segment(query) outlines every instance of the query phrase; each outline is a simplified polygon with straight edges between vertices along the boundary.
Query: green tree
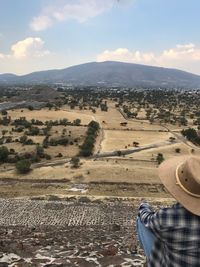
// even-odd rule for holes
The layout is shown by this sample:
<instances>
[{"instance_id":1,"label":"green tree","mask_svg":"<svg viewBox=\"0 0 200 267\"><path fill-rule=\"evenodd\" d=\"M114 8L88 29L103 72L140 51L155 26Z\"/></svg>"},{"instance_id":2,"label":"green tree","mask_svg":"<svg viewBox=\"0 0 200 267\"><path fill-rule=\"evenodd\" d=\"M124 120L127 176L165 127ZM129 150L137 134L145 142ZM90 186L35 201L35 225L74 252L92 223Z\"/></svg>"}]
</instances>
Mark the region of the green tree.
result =
<instances>
[{"instance_id":1,"label":"green tree","mask_svg":"<svg viewBox=\"0 0 200 267\"><path fill-rule=\"evenodd\" d=\"M31 135L34 136L39 134L40 133L40 129L37 127L31 126L29 130L29 131L26 132L27 135Z\"/></svg>"},{"instance_id":2,"label":"green tree","mask_svg":"<svg viewBox=\"0 0 200 267\"><path fill-rule=\"evenodd\" d=\"M5 110L2 110L1 113L4 117L5 116L9 113Z\"/></svg>"},{"instance_id":3,"label":"green tree","mask_svg":"<svg viewBox=\"0 0 200 267\"><path fill-rule=\"evenodd\" d=\"M197 131L193 128L189 128L185 130L181 130L183 131L181 132L183 136L184 136L190 141L197 145L200 145L200 138Z\"/></svg>"},{"instance_id":4,"label":"green tree","mask_svg":"<svg viewBox=\"0 0 200 267\"><path fill-rule=\"evenodd\" d=\"M21 159L23 160L19 160L16 164L16 168L18 171L18 172L23 174L28 173L31 169L31 164L30 160L26 159Z\"/></svg>"},{"instance_id":5,"label":"green tree","mask_svg":"<svg viewBox=\"0 0 200 267\"><path fill-rule=\"evenodd\" d=\"M3 136L9 131L6 130L2 130L2 134Z\"/></svg>"},{"instance_id":6,"label":"green tree","mask_svg":"<svg viewBox=\"0 0 200 267\"><path fill-rule=\"evenodd\" d=\"M77 168L80 167L80 158L78 157L72 157L70 161L71 164L73 168Z\"/></svg>"},{"instance_id":7,"label":"green tree","mask_svg":"<svg viewBox=\"0 0 200 267\"><path fill-rule=\"evenodd\" d=\"M88 125L88 127L90 127L96 130L97 132L100 128L100 127L99 123L93 120L94 121L91 121Z\"/></svg>"},{"instance_id":8,"label":"green tree","mask_svg":"<svg viewBox=\"0 0 200 267\"><path fill-rule=\"evenodd\" d=\"M164 157L162 153L158 153L156 159L158 163L159 164L160 164L164 161Z\"/></svg>"},{"instance_id":9,"label":"green tree","mask_svg":"<svg viewBox=\"0 0 200 267\"><path fill-rule=\"evenodd\" d=\"M35 110L34 109L34 107L30 105L29 104L28 109L31 111Z\"/></svg>"},{"instance_id":10,"label":"green tree","mask_svg":"<svg viewBox=\"0 0 200 267\"><path fill-rule=\"evenodd\" d=\"M134 147L138 147L139 146L139 142L134 141L133 144Z\"/></svg>"},{"instance_id":11,"label":"green tree","mask_svg":"<svg viewBox=\"0 0 200 267\"><path fill-rule=\"evenodd\" d=\"M92 155L96 139L100 127L98 122L94 121L91 121L88 125L88 129L87 131L85 140L82 146L81 145L80 155L86 157Z\"/></svg>"},{"instance_id":12,"label":"green tree","mask_svg":"<svg viewBox=\"0 0 200 267\"><path fill-rule=\"evenodd\" d=\"M28 138L26 135L24 135L20 137L20 143L25 144Z\"/></svg>"},{"instance_id":13,"label":"green tree","mask_svg":"<svg viewBox=\"0 0 200 267\"><path fill-rule=\"evenodd\" d=\"M2 146L1 148L0 146L0 161L1 163L6 162L8 158L9 152L8 148L6 146Z\"/></svg>"},{"instance_id":14,"label":"green tree","mask_svg":"<svg viewBox=\"0 0 200 267\"><path fill-rule=\"evenodd\" d=\"M44 155L44 148L42 146L38 145L36 147L36 155L40 157L43 157Z\"/></svg>"},{"instance_id":15,"label":"green tree","mask_svg":"<svg viewBox=\"0 0 200 267\"><path fill-rule=\"evenodd\" d=\"M187 139L191 141L195 139L197 137L197 133L195 129L193 128L189 128L185 130L183 130L181 131L182 135L186 137Z\"/></svg>"},{"instance_id":16,"label":"green tree","mask_svg":"<svg viewBox=\"0 0 200 267\"><path fill-rule=\"evenodd\" d=\"M80 126L81 122L81 120L79 119L77 119L73 121L74 125L76 126Z\"/></svg>"}]
</instances>

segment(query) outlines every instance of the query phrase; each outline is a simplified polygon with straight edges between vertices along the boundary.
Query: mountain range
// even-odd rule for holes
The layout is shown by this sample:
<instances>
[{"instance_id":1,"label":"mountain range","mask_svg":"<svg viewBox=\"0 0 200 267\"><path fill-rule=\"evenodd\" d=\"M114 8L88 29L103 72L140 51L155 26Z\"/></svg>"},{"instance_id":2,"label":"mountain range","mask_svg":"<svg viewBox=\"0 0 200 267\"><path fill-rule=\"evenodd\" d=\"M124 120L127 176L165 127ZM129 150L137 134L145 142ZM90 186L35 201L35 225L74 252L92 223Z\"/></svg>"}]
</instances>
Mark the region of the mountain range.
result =
<instances>
[{"instance_id":1,"label":"mountain range","mask_svg":"<svg viewBox=\"0 0 200 267\"><path fill-rule=\"evenodd\" d=\"M63 83L71 85L80 86L122 86L129 87L142 86L153 87L151 86L160 87L172 87L195 88L200 88L200 76L187 72L176 69L172 69L128 63L108 61L104 62L92 62L74 66L63 69L51 70L34 72L29 74L20 76L12 74L0 74L0 84L39 84L43 83L48 84Z\"/></svg>"}]
</instances>

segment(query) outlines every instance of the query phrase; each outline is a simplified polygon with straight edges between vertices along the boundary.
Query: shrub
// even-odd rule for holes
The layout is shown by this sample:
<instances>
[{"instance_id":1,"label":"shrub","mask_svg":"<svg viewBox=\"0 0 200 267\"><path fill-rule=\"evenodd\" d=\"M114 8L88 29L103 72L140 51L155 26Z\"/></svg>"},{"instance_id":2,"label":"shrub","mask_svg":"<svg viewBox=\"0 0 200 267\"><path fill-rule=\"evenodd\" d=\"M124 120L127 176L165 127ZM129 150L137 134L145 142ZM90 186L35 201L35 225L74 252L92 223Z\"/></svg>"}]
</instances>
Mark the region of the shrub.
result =
<instances>
[{"instance_id":1,"label":"shrub","mask_svg":"<svg viewBox=\"0 0 200 267\"><path fill-rule=\"evenodd\" d=\"M160 164L164 161L163 153L162 155L162 153L158 153L156 159L159 165Z\"/></svg>"},{"instance_id":2,"label":"shrub","mask_svg":"<svg viewBox=\"0 0 200 267\"><path fill-rule=\"evenodd\" d=\"M60 153L55 157L63 157L62 153Z\"/></svg>"},{"instance_id":3,"label":"shrub","mask_svg":"<svg viewBox=\"0 0 200 267\"><path fill-rule=\"evenodd\" d=\"M34 107L30 105L29 104L28 109L31 111L35 110L34 109Z\"/></svg>"},{"instance_id":4,"label":"shrub","mask_svg":"<svg viewBox=\"0 0 200 267\"><path fill-rule=\"evenodd\" d=\"M51 160L51 156L49 154L45 154L45 159L47 160Z\"/></svg>"},{"instance_id":5,"label":"shrub","mask_svg":"<svg viewBox=\"0 0 200 267\"><path fill-rule=\"evenodd\" d=\"M6 110L2 110L1 113L4 117L5 116L8 114Z\"/></svg>"},{"instance_id":6,"label":"shrub","mask_svg":"<svg viewBox=\"0 0 200 267\"><path fill-rule=\"evenodd\" d=\"M83 144L81 147L80 155L83 156L87 157L91 155L92 155L96 138L97 135L100 127L98 122L94 121L91 121L88 125L87 135Z\"/></svg>"},{"instance_id":7,"label":"shrub","mask_svg":"<svg viewBox=\"0 0 200 267\"><path fill-rule=\"evenodd\" d=\"M181 149L180 148L176 148L175 151L176 153L180 153Z\"/></svg>"},{"instance_id":8,"label":"shrub","mask_svg":"<svg viewBox=\"0 0 200 267\"><path fill-rule=\"evenodd\" d=\"M36 147L36 155L40 157L43 157L44 153L44 150L42 146L38 145Z\"/></svg>"},{"instance_id":9,"label":"shrub","mask_svg":"<svg viewBox=\"0 0 200 267\"><path fill-rule=\"evenodd\" d=\"M80 165L80 158L78 157L75 157L71 158L70 162L73 168L78 168Z\"/></svg>"},{"instance_id":10,"label":"shrub","mask_svg":"<svg viewBox=\"0 0 200 267\"><path fill-rule=\"evenodd\" d=\"M0 161L1 163L6 162L8 158L9 152L8 148L6 146L2 146L1 148L0 146Z\"/></svg>"},{"instance_id":11,"label":"shrub","mask_svg":"<svg viewBox=\"0 0 200 267\"><path fill-rule=\"evenodd\" d=\"M187 129L181 131L181 132L183 136L184 136L190 141L196 145L200 145L200 138L197 131L193 128L189 128Z\"/></svg>"},{"instance_id":12,"label":"shrub","mask_svg":"<svg viewBox=\"0 0 200 267\"><path fill-rule=\"evenodd\" d=\"M30 160L26 159L22 159L24 160L19 160L16 164L16 168L18 171L18 172L23 174L28 173L31 169L31 164Z\"/></svg>"},{"instance_id":13,"label":"shrub","mask_svg":"<svg viewBox=\"0 0 200 267\"><path fill-rule=\"evenodd\" d=\"M24 136L21 136L19 141L21 142L19 143L25 144L28 138L26 135L22 135Z\"/></svg>"},{"instance_id":14,"label":"shrub","mask_svg":"<svg viewBox=\"0 0 200 267\"><path fill-rule=\"evenodd\" d=\"M11 148L10 150L10 154L14 154L15 153L15 149Z\"/></svg>"}]
</instances>

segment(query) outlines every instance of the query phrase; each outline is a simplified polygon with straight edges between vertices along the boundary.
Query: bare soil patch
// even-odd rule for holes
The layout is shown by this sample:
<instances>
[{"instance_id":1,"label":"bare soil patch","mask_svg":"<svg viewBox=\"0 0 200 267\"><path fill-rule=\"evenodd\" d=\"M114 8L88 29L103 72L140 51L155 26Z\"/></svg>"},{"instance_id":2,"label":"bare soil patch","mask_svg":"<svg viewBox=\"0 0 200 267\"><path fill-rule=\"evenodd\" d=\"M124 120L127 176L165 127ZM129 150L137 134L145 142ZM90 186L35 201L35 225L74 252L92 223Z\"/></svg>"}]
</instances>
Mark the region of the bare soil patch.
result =
<instances>
[{"instance_id":1,"label":"bare soil patch","mask_svg":"<svg viewBox=\"0 0 200 267\"><path fill-rule=\"evenodd\" d=\"M56 110L50 110L47 108L46 108L39 110L35 110L31 111L27 109L17 109L12 111L9 111L9 115L10 115L12 119L16 119L20 117L26 117L27 121L28 120L34 119L43 121L52 120L57 120L66 118L70 121L72 121L78 119L78 118L81 119L81 123L83 124L87 124L92 120L92 116L83 113L79 113L73 110L62 110L64 109Z\"/></svg>"},{"instance_id":2,"label":"bare soil patch","mask_svg":"<svg viewBox=\"0 0 200 267\"><path fill-rule=\"evenodd\" d=\"M119 150L121 149L133 147L133 142L138 142L140 147L141 146L164 141L169 141L169 137L173 136L168 132L161 132L141 131L126 131L108 130L104 130L104 140L102 143L102 152L106 151Z\"/></svg>"}]
</instances>

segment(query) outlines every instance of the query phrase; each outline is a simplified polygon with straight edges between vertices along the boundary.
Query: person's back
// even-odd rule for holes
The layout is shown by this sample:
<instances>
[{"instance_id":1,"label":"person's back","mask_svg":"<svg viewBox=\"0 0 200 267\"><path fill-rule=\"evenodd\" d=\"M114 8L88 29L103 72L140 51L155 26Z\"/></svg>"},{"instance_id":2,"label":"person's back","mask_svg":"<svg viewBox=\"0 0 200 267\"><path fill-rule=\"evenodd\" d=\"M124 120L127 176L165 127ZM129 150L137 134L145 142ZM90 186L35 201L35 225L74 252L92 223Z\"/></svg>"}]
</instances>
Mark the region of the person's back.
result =
<instances>
[{"instance_id":1,"label":"person's back","mask_svg":"<svg viewBox=\"0 0 200 267\"><path fill-rule=\"evenodd\" d=\"M160 266L158 267L172 267L200 266L200 217L193 214L187 210L182 206L178 203L168 208L161 209L155 212L152 211L150 206L146 203L142 203L140 207L139 212L139 216L141 221L146 227L152 231L155 236L155 240L149 259L149 266L154 267Z\"/></svg>"},{"instance_id":2,"label":"person's back","mask_svg":"<svg viewBox=\"0 0 200 267\"><path fill-rule=\"evenodd\" d=\"M159 175L162 182L178 203L168 208L164 208L154 211L148 203L143 203L140 205L137 223L138 237L147 257L148 267L200 267L200 158L191 156L183 157L173 158L161 164L159 171Z\"/></svg>"}]
</instances>

